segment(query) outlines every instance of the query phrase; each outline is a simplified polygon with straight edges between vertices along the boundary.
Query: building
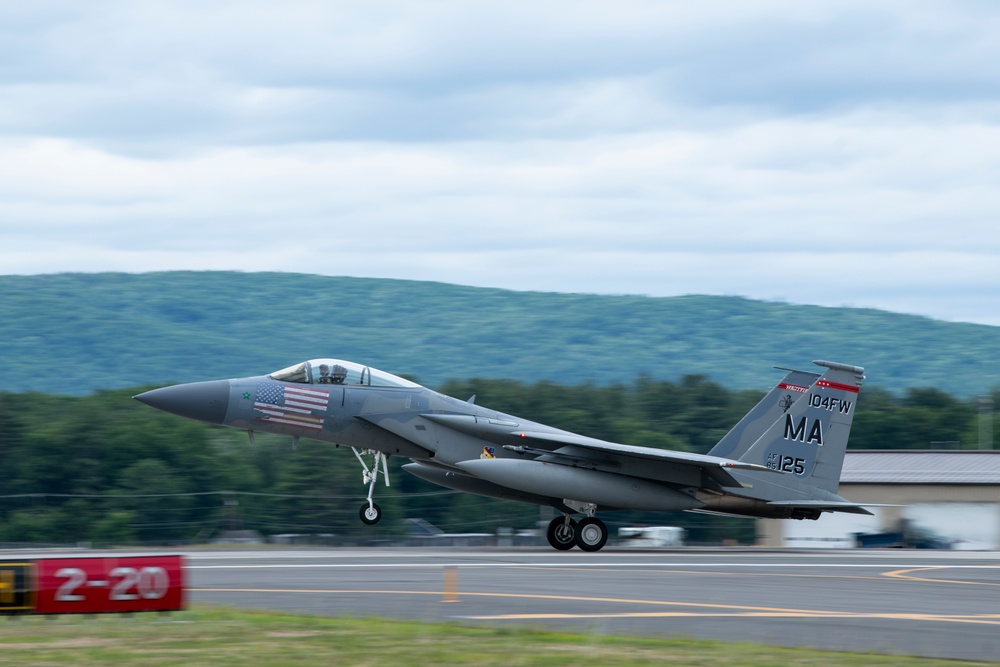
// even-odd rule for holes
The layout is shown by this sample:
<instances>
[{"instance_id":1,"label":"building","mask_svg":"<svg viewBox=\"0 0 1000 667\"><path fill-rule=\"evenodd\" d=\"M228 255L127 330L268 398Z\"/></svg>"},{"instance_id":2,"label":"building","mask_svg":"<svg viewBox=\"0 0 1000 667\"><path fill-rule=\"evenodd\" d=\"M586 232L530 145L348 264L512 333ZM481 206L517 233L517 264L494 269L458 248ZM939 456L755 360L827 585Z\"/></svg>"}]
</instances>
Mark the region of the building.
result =
<instances>
[{"instance_id":1,"label":"building","mask_svg":"<svg viewBox=\"0 0 1000 667\"><path fill-rule=\"evenodd\" d=\"M898 532L904 527L911 532L943 539L957 549L1000 550L1000 450L857 450L847 451L838 494L854 502L895 505L888 507L869 507L875 516L826 513L816 521L791 521L757 520L757 544L770 547L839 548L855 546L855 533Z\"/></svg>"}]
</instances>

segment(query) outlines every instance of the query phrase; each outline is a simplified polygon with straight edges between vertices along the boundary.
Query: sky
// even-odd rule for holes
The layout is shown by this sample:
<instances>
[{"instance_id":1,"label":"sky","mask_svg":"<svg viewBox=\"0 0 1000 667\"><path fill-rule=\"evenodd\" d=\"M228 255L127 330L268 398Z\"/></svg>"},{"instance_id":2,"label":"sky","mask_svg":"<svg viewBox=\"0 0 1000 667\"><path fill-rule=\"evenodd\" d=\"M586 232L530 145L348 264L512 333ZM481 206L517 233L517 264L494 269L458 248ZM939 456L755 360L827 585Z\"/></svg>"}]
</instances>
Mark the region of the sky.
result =
<instances>
[{"instance_id":1,"label":"sky","mask_svg":"<svg viewBox=\"0 0 1000 667\"><path fill-rule=\"evenodd\" d=\"M690 2L488 2L437 0L418 2L36 0L0 5L0 274L176 270L278 271L432 281L533 291L650 295L717 294L825 306L870 307L955 321L1000 324L1000 2L713 0Z\"/></svg>"}]
</instances>

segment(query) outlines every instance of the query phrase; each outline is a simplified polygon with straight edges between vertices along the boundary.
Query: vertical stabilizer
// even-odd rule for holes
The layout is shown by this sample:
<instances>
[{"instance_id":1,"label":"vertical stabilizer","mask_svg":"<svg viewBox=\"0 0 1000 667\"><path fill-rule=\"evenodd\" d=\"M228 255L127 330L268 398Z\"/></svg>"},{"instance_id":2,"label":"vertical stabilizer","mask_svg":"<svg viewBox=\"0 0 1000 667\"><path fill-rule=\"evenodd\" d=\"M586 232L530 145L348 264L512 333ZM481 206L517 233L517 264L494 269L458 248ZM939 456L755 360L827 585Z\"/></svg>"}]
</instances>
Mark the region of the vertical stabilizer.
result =
<instances>
[{"instance_id":1,"label":"vertical stabilizer","mask_svg":"<svg viewBox=\"0 0 1000 667\"><path fill-rule=\"evenodd\" d=\"M743 462L752 463L797 476L807 484L836 494L860 387L865 379L863 367L824 361L813 362L828 369L783 415L779 417L739 459Z\"/></svg>"},{"instance_id":2,"label":"vertical stabilizer","mask_svg":"<svg viewBox=\"0 0 1000 667\"><path fill-rule=\"evenodd\" d=\"M807 392L820 376L816 373L785 369L789 371L782 381L770 390L759 403L755 406L714 446L709 455L723 458L740 459L767 429L802 396Z\"/></svg>"}]
</instances>

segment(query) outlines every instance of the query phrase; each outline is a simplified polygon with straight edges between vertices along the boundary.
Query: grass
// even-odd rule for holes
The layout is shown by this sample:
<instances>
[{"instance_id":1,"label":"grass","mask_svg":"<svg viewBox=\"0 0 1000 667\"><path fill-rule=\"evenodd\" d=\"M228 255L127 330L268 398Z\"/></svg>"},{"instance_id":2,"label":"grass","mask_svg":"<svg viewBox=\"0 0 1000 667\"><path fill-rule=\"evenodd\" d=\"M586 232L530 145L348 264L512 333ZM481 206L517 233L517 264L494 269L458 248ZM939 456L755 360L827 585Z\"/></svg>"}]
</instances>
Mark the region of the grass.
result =
<instances>
[{"instance_id":1,"label":"grass","mask_svg":"<svg viewBox=\"0 0 1000 667\"><path fill-rule=\"evenodd\" d=\"M313 666L390 667L472 665L507 667L559 666L588 667L628 666L795 667L905 666L923 667L996 664L781 648L690 639L650 639L552 632L521 628L483 628L450 624L392 621L379 618L328 618L200 606L170 616L32 617L0 619L0 664L22 667L82 667L114 665L118 667L226 667L302 667Z\"/></svg>"}]
</instances>

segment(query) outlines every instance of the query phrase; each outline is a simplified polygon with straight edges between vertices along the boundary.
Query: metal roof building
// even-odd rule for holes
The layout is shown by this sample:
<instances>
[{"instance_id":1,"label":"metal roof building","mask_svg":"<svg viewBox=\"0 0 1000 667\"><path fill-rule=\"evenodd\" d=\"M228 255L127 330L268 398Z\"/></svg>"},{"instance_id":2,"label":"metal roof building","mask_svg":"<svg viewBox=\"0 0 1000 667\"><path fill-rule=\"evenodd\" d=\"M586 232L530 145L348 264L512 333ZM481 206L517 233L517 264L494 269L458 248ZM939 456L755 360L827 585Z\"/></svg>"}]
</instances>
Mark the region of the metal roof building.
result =
<instances>
[{"instance_id":1,"label":"metal roof building","mask_svg":"<svg viewBox=\"0 0 1000 667\"><path fill-rule=\"evenodd\" d=\"M1000 486L1000 451L956 450L949 451L933 450L860 450L847 452L841 476L841 485L868 484L930 484L963 485L988 484Z\"/></svg>"},{"instance_id":2,"label":"metal roof building","mask_svg":"<svg viewBox=\"0 0 1000 667\"><path fill-rule=\"evenodd\" d=\"M838 494L854 502L891 506L869 508L875 516L826 514L817 521L784 521L762 520L757 521L758 545L778 547L854 547L854 534L895 531L905 524L952 543L953 548L1000 550L1000 450L853 450L846 453Z\"/></svg>"}]
</instances>

